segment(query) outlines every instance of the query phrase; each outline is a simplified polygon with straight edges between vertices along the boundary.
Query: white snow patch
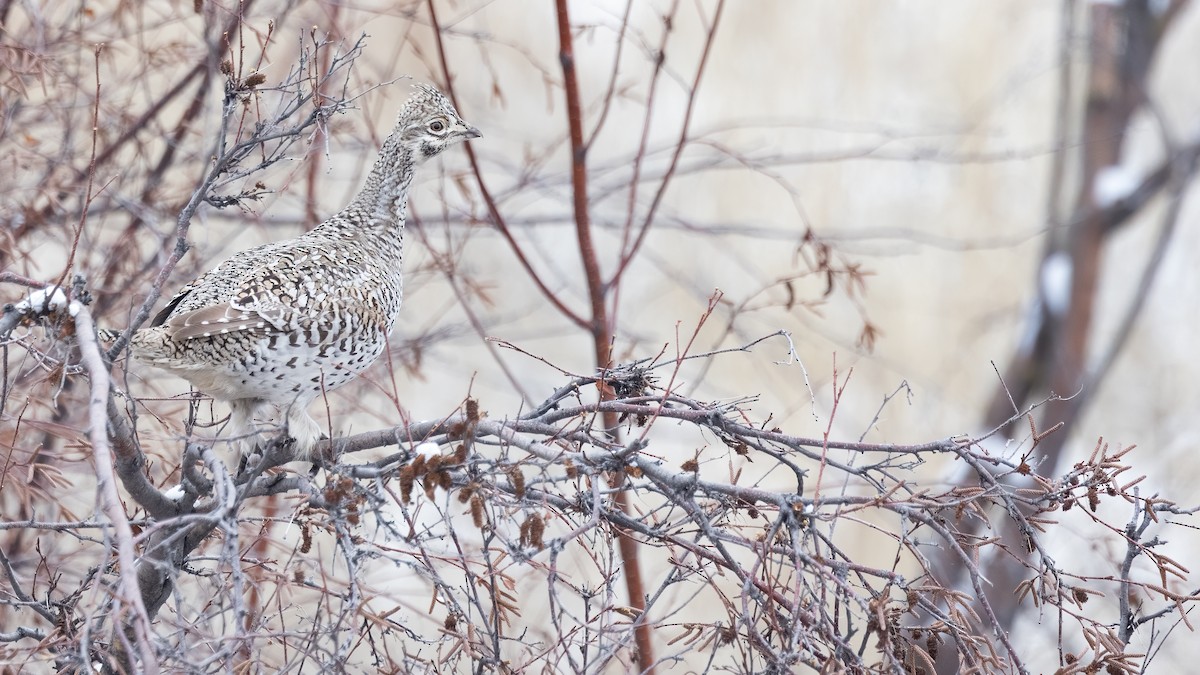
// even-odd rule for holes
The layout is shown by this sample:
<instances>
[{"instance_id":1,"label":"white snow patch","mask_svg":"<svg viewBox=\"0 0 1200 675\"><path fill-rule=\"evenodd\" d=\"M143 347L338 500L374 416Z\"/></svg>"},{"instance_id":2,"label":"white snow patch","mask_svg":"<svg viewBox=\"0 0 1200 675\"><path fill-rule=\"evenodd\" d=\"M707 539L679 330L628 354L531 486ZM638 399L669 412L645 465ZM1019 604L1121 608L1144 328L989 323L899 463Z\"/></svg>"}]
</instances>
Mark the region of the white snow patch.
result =
<instances>
[{"instance_id":1,"label":"white snow patch","mask_svg":"<svg viewBox=\"0 0 1200 675\"><path fill-rule=\"evenodd\" d=\"M51 310L57 310L67 304L67 299L65 294L59 286L51 286L40 290L31 291L27 299L17 305L17 310L30 311L41 311L44 306Z\"/></svg>"},{"instance_id":2,"label":"white snow patch","mask_svg":"<svg viewBox=\"0 0 1200 675\"><path fill-rule=\"evenodd\" d=\"M186 496L186 492L181 484L177 484L163 493L166 498L175 501L180 501Z\"/></svg>"},{"instance_id":3,"label":"white snow patch","mask_svg":"<svg viewBox=\"0 0 1200 675\"><path fill-rule=\"evenodd\" d=\"M50 286L46 288L30 292L27 298L15 305L15 310L20 313L42 312L44 308L49 311L61 311L65 306L69 314L73 317L77 315L81 308L81 304L75 301L68 302L66 295L59 286Z\"/></svg>"},{"instance_id":4,"label":"white snow patch","mask_svg":"<svg viewBox=\"0 0 1200 675\"><path fill-rule=\"evenodd\" d=\"M1047 257L1042 264L1039 275L1041 295L1050 313L1056 316L1063 316L1070 306L1071 292L1071 281L1073 269L1073 262L1065 252L1056 252Z\"/></svg>"},{"instance_id":5,"label":"white snow patch","mask_svg":"<svg viewBox=\"0 0 1200 675\"><path fill-rule=\"evenodd\" d=\"M419 455L424 455L428 459L437 456L441 454L440 446L434 442L427 441L417 445L414 449L414 456Z\"/></svg>"},{"instance_id":6,"label":"white snow patch","mask_svg":"<svg viewBox=\"0 0 1200 675\"><path fill-rule=\"evenodd\" d=\"M1128 197L1137 187L1139 183L1139 178L1132 169L1121 165L1111 165L1099 170L1094 179L1092 194L1094 204L1100 208L1106 208Z\"/></svg>"}]
</instances>

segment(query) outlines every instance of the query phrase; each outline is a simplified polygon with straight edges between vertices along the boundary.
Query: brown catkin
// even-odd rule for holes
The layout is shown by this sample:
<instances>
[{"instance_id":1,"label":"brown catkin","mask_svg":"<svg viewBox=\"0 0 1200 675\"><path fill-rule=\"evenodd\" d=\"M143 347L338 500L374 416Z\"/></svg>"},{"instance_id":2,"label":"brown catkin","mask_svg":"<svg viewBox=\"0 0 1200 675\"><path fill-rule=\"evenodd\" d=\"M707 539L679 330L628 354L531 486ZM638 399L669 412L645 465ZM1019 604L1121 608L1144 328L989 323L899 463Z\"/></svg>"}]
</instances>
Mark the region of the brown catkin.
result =
<instances>
[{"instance_id":1,"label":"brown catkin","mask_svg":"<svg viewBox=\"0 0 1200 675\"><path fill-rule=\"evenodd\" d=\"M484 524L483 501L477 493L470 500L470 511L473 522L478 529L483 529Z\"/></svg>"},{"instance_id":2,"label":"brown catkin","mask_svg":"<svg viewBox=\"0 0 1200 675\"><path fill-rule=\"evenodd\" d=\"M427 456L425 461L424 466L426 472L432 474L438 471L442 463L443 457L442 455L435 455L431 456Z\"/></svg>"},{"instance_id":3,"label":"brown catkin","mask_svg":"<svg viewBox=\"0 0 1200 675\"><path fill-rule=\"evenodd\" d=\"M458 501L461 503L466 503L473 495L477 486L474 482L469 484L460 489L458 495Z\"/></svg>"},{"instance_id":4,"label":"brown catkin","mask_svg":"<svg viewBox=\"0 0 1200 675\"><path fill-rule=\"evenodd\" d=\"M531 521L531 518L527 517L521 524L519 528L519 533L518 542L519 546L523 548L529 546L529 533Z\"/></svg>"},{"instance_id":5,"label":"brown catkin","mask_svg":"<svg viewBox=\"0 0 1200 675\"><path fill-rule=\"evenodd\" d=\"M414 485L414 480L416 472L413 463L402 468L399 475L401 501L406 504L410 502Z\"/></svg>"},{"instance_id":6,"label":"brown catkin","mask_svg":"<svg viewBox=\"0 0 1200 675\"><path fill-rule=\"evenodd\" d=\"M504 469L512 484L515 496L519 499L524 499L526 494L526 489L525 478L519 467L515 466L510 466Z\"/></svg>"},{"instance_id":7,"label":"brown catkin","mask_svg":"<svg viewBox=\"0 0 1200 675\"><path fill-rule=\"evenodd\" d=\"M540 515L535 514L530 517L529 538L529 545L538 549L544 548L543 539L545 528L545 524Z\"/></svg>"}]
</instances>

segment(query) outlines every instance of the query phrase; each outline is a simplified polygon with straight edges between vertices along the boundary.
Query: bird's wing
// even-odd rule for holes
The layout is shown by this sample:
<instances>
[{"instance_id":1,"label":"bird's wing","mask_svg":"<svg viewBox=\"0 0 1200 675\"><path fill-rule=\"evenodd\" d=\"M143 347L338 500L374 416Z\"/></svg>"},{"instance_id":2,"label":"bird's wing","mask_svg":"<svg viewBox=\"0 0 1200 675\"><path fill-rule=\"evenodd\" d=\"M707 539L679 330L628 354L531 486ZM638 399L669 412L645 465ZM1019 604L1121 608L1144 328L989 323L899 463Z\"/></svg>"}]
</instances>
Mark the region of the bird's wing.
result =
<instances>
[{"instance_id":1,"label":"bird's wing","mask_svg":"<svg viewBox=\"0 0 1200 675\"><path fill-rule=\"evenodd\" d=\"M164 325L173 340L183 341L240 331L250 331L260 334L283 333L295 329L296 307L306 305L295 301L301 294L310 293L315 264L320 258L318 246L292 241L288 247L271 246L247 251L258 253L252 256L236 256L183 288L156 317L153 325ZM214 287L220 290L209 302L188 302L189 297L211 291ZM320 312L308 316L306 323L321 323Z\"/></svg>"},{"instance_id":2,"label":"bird's wing","mask_svg":"<svg viewBox=\"0 0 1200 675\"><path fill-rule=\"evenodd\" d=\"M179 314L168 319L165 325L168 329L168 334L173 340L183 341L240 331L252 331L260 333L282 332L285 324L285 312L282 307L241 309L232 303L222 303Z\"/></svg>"},{"instance_id":3,"label":"bird's wing","mask_svg":"<svg viewBox=\"0 0 1200 675\"><path fill-rule=\"evenodd\" d=\"M157 313L151 321L150 327L157 327L163 325L183 300L189 296L195 288L195 284L193 283L185 286L178 291L171 299L164 308Z\"/></svg>"}]
</instances>

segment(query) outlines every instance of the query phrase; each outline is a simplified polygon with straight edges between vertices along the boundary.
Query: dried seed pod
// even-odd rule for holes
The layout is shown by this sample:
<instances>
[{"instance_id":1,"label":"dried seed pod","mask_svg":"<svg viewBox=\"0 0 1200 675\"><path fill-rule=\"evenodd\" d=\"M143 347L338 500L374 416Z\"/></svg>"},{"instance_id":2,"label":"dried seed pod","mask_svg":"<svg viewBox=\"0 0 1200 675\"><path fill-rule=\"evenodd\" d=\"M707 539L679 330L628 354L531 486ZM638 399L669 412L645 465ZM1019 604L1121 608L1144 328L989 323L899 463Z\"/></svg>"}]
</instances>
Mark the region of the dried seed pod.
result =
<instances>
[{"instance_id":1,"label":"dried seed pod","mask_svg":"<svg viewBox=\"0 0 1200 675\"><path fill-rule=\"evenodd\" d=\"M524 499L526 494L526 489L525 478L518 466L507 466L504 471L512 483L515 496L519 499Z\"/></svg>"},{"instance_id":2,"label":"dried seed pod","mask_svg":"<svg viewBox=\"0 0 1200 675\"><path fill-rule=\"evenodd\" d=\"M574 464L572 460L566 459L564 462L564 466L566 474L569 479L574 479L578 478L578 471Z\"/></svg>"},{"instance_id":3,"label":"dried seed pod","mask_svg":"<svg viewBox=\"0 0 1200 675\"><path fill-rule=\"evenodd\" d=\"M694 459L689 459L681 464L681 469L688 472L694 473L698 473L699 467L698 462Z\"/></svg>"},{"instance_id":4,"label":"dried seed pod","mask_svg":"<svg viewBox=\"0 0 1200 675\"><path fill-rule=\"evenodd\" d=\"M470 498L470 511L473 522L478 529L483 529L484 521L483 501L477 493Z\"/></svg>"},{"instance_id":5,"label":"dried seed pod","mask_svg":"<svg viewBox=\"0 0 1200 675\"><path fill-rule=\"evenodd\" d=\"M541 516L537 514L533 514L530 518L529 537L529 545L540 550L544 545L543 539L545 530L545 523Z\"/></svg>"},{"instance_id":6,"label":"dried seed pod","mask_svg":"<svg viewBox=\"0 0 1200 675\"><path fill-rule=\"evenodd\" d=\"M311 550L313 541L310 526L307 522L302 524L301 531L301 535L302 539L300 549L301 553L308 554Z\"/></svg>"},{"instance_id":7,"label":"dried seed pod","mask_svg":"<svg viewBox=\"0 0 1200 675\"><path fill-rule=\"evenodd\" d=\"M621 606L612 606L612 611L632 620L637 620L642 614L642 612L633 607Z\"/></svg>"},{"instance_id":8,"label":"dried seed pod","mask_svg":"<svg viewBox=\"0 0 1200 675\"><path fill-rule=\"evenodd\" d=\"M456 464L467 464L468 452L465 444L460 443L456 446L454 454L454 460Z\"/></svg>"},{"instance_id":9,"label":"dried seed pod","mask_svg":"<svg viewBox=\"0 0 1200 675\"><path fill-rule=\"evenodd\" d=\"M414 484L414 480L416 472L413 463L402 468L399 474L400 492L402 502L406 504L410 502Z\"/></svg>"},{"instance_id":10,"label":"dried seed pod","mask_svg":"<svg viewBox=\"0 0 1200 675\"><path fill-rule=\"evenodd\" d=\"M527 517L519 526L519 533L518 542L519 546L523 548L529 546L529 534L531 522L531 518Z\"/></svg>"},{"instance_id":11,"label":"dried seed pod","mask_svg":"<svg viewBox=\"0 0 1200 675\"><path fill-rule=\"evenodd\" d=\"M425 471L430 474L436 473L440 468L443 461L443 455L434 455L432 456L427 456L424 464L425 466Z\"/></svg>"},{"instance_id":12,"label":"dried seed pod","mask_svg":"<svg viewBox=\"0 0 1200 675\"><path fill-rule=\"evenodd\" d=\"M427 456L423 454L418 454L413 459L408 466L412 471L414 476L423 475L425 472L424 467L427 460Z\"/></svg>"},{"instance_id":13,"label":"dried seed pod","mask_svg":"<svg viewBox=\"0 0 1200 675\"><path fill-rule=\"evenodd\" d=\"M461 503L466 503L474 494L477 487L476 483L472 482L460 489L458 493L458 501Z\"/></svg>"}]
</instances>

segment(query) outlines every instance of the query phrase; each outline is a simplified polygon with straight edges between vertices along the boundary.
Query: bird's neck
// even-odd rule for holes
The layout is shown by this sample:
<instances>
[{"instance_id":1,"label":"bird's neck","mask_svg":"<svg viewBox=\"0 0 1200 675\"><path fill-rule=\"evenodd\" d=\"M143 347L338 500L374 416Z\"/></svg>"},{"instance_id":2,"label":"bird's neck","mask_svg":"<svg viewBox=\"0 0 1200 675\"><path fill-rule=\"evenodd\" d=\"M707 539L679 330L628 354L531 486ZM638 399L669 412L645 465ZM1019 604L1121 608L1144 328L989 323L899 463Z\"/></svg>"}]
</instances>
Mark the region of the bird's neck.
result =
<instances>
[{"instance_id":1,"label":"bird's neck","mask_svg":"<svg viewBox=\"0 0 1200 675\"><path fill-rule=\"evenodd\" d=\"M398 138L398 133L393 132L386 140L361 190L346 208L322 225L320 229L329 226L339 230L357 230L342 234L358 237L369 236L395 236L403 226L406 216L408 192L413 179L415 165L411 149L403 147Z\"/></svg>"}]
</instances>

